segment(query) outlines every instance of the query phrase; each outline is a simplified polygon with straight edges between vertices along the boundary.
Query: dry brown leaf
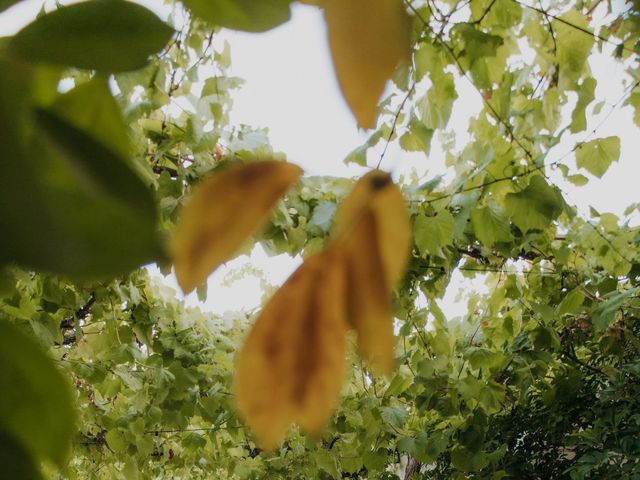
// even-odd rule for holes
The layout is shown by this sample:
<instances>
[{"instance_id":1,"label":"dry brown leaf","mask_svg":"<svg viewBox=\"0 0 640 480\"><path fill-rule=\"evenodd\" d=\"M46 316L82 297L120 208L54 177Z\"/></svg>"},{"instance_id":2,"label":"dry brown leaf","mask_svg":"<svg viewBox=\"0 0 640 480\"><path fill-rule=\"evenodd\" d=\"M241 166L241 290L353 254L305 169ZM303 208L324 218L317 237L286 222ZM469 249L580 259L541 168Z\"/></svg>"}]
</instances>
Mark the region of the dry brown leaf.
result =
<instances>
[{"instance_id":1,"label":"dry brown leaf","mask_svg":"<svg viewBox=\"0 0 640 480\"><path fill-rule=\"evenodd\" d=\"M297 423L312 435L318 436L328 421L339 396L344 374L346 341L345 298L345 275L343 257L336 249L330 249L306 260L269 301L255 323L237 357L234 387L238 409L264 448L271 451L280 443L291 423Z\"/></svg>"},{"instance_id":2,"label":"dry brown leaf","mask_svg":"<svg viewBox=\"0 0 640 480\"><path fill-rule=\"evenodd\" d=\"M394 359L394 341L390 299L392 290L403 274L411 247L411 230L404 200L400 191L387 173L375 170L360 179L349 196L345 199L337 212L333 243L344 250L347 267L348 286L347 290L349 319L358 333L358 346L360 353L374 371L385 374L391 373Z\"/></svg>"},{"instance_id":3,"label":"dry brown leaf","mask_svg":"<svg viewBox=\"0 0 640 480\"><path fill-rule=\"evenodd\" d=\"M196 187L190 201L181 213L170 249L178 282L186 294L205 281L208 275L222 263L230 259L250 236L255 233L268 218L273 207L303 172L298 166L277 161L261 161L248 164L230 166L214 174Z\"/></svg>"},{"instance_id":4,"label":"dry brown leaf","mask_svg":"<svg viewBox=\"0 0 640 480\"><path fill-rule=\"evenodd\" d=\"M396 67L401 60L409 58L410 52L410 22L402 0L328 0L324 4L329 43L339 84L343 94L360 127L365 128L375 128L377 113L377 104L384 90L387 81L391 78Z\"/></svg>"}]
</instances>

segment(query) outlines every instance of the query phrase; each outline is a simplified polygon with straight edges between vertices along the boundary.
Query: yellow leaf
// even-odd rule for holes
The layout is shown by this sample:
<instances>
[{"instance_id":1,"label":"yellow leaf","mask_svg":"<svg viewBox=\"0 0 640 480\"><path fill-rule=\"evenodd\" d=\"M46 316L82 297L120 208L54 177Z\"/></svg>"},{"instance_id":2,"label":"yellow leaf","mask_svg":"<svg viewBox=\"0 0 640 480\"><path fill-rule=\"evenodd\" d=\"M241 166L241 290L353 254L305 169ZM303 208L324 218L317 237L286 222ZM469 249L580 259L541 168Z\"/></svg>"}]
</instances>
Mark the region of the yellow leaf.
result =
<instances>
[{"instance_id":1,"label":"yellow leaf","mask_svg":"<svg viewBox=\"0 0 640 480\"><path fill-rule=\"evenodd\" d=\"M410 56L410 23L402 0L328 0L324 4L329 43L339 84L343 94L359 125L364 128L374 128L376 123L378 101L384 90L387 81L391 78L398 63Z\"/></svg>"},{"instance_id":2,"label":"yellow leaf","mask_svg":"<svg viewBox=\"0 0 640 480\"><path fill-rule=\"evenodd\" d=\"M373 170L364 176L358 181L349 195L342 203L337 212L333 236L335 242L343 242L349 237L357 223L365 218L368 212L373 215L379 255L385 272L386 288L392 290L404 273L412 242L411 228L404 198L400 190L393 182L388 173L378 170Z\"/></svg>"},{"instance_id":3,"label":"yellow leaf","mask_svg":"<svg viewBox=\"0 0 640 480\"><path fill-rule=\"evenodd\" d=\"M207 276L222 263L230 259L238 249L267 219L275 204L303 172L298 166L277 161L261 161L248 164L233 165L215 173L196 187L190 201L181 213L170 249L178 282L186 294L206 280Z\"/></svg>"},{"instance_id":4,"label":"yellow leaf","mask_svg":"<svg viewBox=\"0 0 640 480\"><path fill-rule=\"evenodd\" d=\"M344 372L346 341L345 300L345 277L343 257L336 249L329 250L308 258L277 292L267 304L254 325L237 357L234 387L238 409L264 448L272 450L281 442L290 424L295 422L312 435L318 436L330 417L340 392Z\"/></svg>"},{"instance_id":5,"label":"yellow leaf","mask_svg":"<svg viewBox=\"0 0 640 480\"><path fill-rule=\"evenodd\" d=\"M410 224L402 194L387 173L375 170L360 179L349 196L344 201L337 212L333 243L344 249L347 267L348 317L357 331L359 351L374 371L385 374L391 373L394 360L393 324L390 299L392 290L403 274L411 245Z\"/></svg>"},{"instance_id":6,"label":"yellow leaf","mask_svg":"<svg viewBox=\"0 0 640 480\"><path fill-rule=\"evenodd\" d=\"M387 375L391 373L394 365L394 338L390 299L390 291L387 286L380 255L374 215L369 211L355 224L348 243L347 257L347 276L348 308L349 316L358 334L358 350L373 371Z\"/></svg>"}]
</instances>

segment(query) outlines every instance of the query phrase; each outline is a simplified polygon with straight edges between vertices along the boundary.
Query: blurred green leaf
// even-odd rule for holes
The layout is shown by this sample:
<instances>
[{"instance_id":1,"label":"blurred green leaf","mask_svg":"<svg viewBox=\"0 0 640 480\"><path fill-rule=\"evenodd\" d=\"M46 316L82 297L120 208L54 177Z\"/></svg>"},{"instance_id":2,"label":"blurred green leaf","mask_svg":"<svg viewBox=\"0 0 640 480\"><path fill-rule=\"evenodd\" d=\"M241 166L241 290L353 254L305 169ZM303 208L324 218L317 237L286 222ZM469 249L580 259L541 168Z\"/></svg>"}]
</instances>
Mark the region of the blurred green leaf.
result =
<instances>
[{"instance_id":1,"label":"blurred green leaf","mask_svg":"<svg viewBox=\"0 0 640 480\"><path fill-rule=\"evenodd\" d=\"M76 431L76 417L73 405L73 396L67 380L53 365L52 361L42 352L37 344L17 328L6 321L0 321L0 328L0 415L0 428L15 438L36 458L49 460L61 467L66 463L70 451L71 441Z\"/></svg>"},{"instance_id":2,"label":"blurred green leaf","mask_svg":"<svg viewBox=\"0 0 640 480\"><path fill-rule=\"evenodd\" d=\"M0 0L0 12L1 12L20 2L22 0Z\"/></svg>"},{"instance_id":3,"label":"blurred green leaf","mask_svg":"<svg viewBox=\"0 0 640 480\"><path fill-rule=\"evenodd\" d=\"M184 0L185 5L197 16L216 25L232 29L253 32L262 32L273 28L289 20L290 16L290 5L293 0L274 0L266 1L244 0Z\"/></svg>"},{"instance_id":4,"label":"blurred green leaf","mask_svg":"<svg viewBox=\"0 0 640 480\"><path fill-rule=\"evenodd\" d=\"M42 477L39 471L37 464L16 439L9 435L0 428L0 471L4 478L22 480L40 480Z\"/></svg>"},{"instance_id":5,"label":"blurred green leaf","mask_svg":"<svg viewBox=\"0 0 640 480\"><path fill-rule=\"evenodd\" d=\"M28 60L110 72L128 71L138 69L147 64L150 55L159 51L164 47L174 33L173 29L159 19L154 13L140 5L122 0L90 0L88 1L61 7L37 19L19 32L12 39L9 46L10 51Z\"/></svg>"},{"instance_id":6,"label":"blurred green leaf","mask_svg":"<svg viewBox=\"0 0 640 480\"><path fill-rule=\"evenodd\" d=\"M32 103L34 76L15 67L16 63L4 62L6 67L0 73L0 146L4 154L0 158L3 175L0 179L0 229L5 233L0 240L0 259L81 278L100 278L125 272L159 256L159 249L155 235L156 217L155 203L148 189L121 157L50 111L42 109ZM111 142L123 143L121 138L112 137Z\"/></svg>"}]
</instances>

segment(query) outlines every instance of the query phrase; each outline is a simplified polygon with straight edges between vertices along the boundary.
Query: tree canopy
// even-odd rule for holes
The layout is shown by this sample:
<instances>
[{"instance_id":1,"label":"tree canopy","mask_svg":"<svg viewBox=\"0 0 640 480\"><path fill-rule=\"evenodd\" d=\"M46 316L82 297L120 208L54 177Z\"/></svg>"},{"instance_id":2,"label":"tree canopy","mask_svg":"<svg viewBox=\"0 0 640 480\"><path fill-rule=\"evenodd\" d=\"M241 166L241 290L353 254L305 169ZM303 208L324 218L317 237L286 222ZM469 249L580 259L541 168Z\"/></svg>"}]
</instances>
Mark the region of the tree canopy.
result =
<instances>
[{"instance_id":1,"label":"tree canopy","mask_svg":"<svg viewBox=\"0 0 640 480\"><path fill-rule=\"evenodd\" d=\"M309 176L271 147L263 129L229 123L234 94L243 82L230 74L230 46L216 40L220 27L262 33L290 19L291 0L175 0L154 11L126 0L88 0L45 10L14 36L0 38L0 470L4 478L137 478L598 479L628 479L640 476L640 232L631 219L640 204L631 202L623 218L592 209L586 217L559 187L560 179L577 187L599 180L621 156L621 138L599 134L612 112L629 105L640 127L640 11L637 2L482 0L304 0L323 12L338 84L358 126L369 129L369 137L343 160L371 170L357 178ZM302 266L256 312L217 316L187 306L144 265L156 263L165 275L174 271L182 289L206 297L206 277L219 265L256 245L269 253L302 257ZM381 171L390 145L430 162L436 149L445 160L447 175L429 178ZM486 282L487 292L469 294L464 317L449 317L440 304L455 273ZM624 70L619 91L602 96L591 58L607 54ZM463 89L482 99L482 109L465 117L466 135L450 127L451 114L461 105ZM0 0L0 15L19 1Z\"/></svg>"}]
</instances>

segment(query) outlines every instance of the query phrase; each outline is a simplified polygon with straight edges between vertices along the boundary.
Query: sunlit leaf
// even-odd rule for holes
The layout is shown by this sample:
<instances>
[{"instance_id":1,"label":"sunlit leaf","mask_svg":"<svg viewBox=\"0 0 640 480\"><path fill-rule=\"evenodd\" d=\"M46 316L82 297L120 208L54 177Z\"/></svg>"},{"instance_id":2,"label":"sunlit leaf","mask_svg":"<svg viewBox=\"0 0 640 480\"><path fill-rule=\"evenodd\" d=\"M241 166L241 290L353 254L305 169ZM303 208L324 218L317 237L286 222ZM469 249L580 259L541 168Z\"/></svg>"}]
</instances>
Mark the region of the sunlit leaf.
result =
<instances>
[{"instance_id":1,"label":"sunlit leaf","mask_svg":"<svg viewBox=\"0 0 640 480\"><path fill-rule=\"evenodd\" d=\"M263 446L273 450L283 438L289 425L295 422L316 437L327 422L336 403L343 380L346 341L345 300L345 277L343 260L339 251L329 250L306 260L269 301L255 323L237 357L235 380L235 393L239 410Z\"/></svg>"},{"instance_id":2,"label":"sunlit leaf","mask_svg":"<svg viewBox=\"0 0 640 480\"><path fill-rule=\"evenodd\" d=\"M154 13L140 5L122 0L92 0L58 8L40 17L16 34L10 42L10 50L25 59L82 68L113 72L134 70L145 66L150 55L161 50L173 34L173 29L159 19Z\"/></svg>"},{"instance_id":3,"label":"sunlit leaf","mask_svg":"<svg viewBox=\"0 0 640 480\"><path fill-rule=\"evenodd\" d=\"M576 151L576 163L579 168L584 168L592 174L600 178L604 175L613 162L618 162L620 155L620 138L617 136L608 136L610 137L596 139L579 145Z\"/></svg>"},{"instance_id":4,"label":"sunlit leaf","mask_svg":"<svg viewBox=\"0 0 640 480\"><path fill-rule=\"evenodd\" d=\"M394 70L400 61L410 56L409 23L402 0L328 0L324 5L330 47L339 84L345 98L359 125L364 128L373 128L376 124L377 104L388 80L392 77Z\"/></svg>"},{"instance_id":5,"label":"sunlit leaf","mask_svg":"<svg viewBox=\"0 0 640 480\"><path fill-rule=\"evenodd\" d=\"M179 284L185 293L191 291L204 281L210 273L222 263L230 259L243 243L258 230L268 217L272 208L301 174L302 170L294 165L276 161L261 161L248 164L230 166L216 173L196 187L191 200L182 212L171 247L171 252Z\"/></svg>"},{"instance_id":6,"label":"sunlit leaf","mask_svg":"<svg viewBox=\"0 0 640 480\"><path fill-rule=\"evenodd\" d=\"M360 179L349 196L344 201L337 212L334 242L344 247L348 269L348 291L349 317L358 333L358 345L361 353L375 371L387 374L392 370L394 357L393 346L393 331L390 302L391 291L404 273L411 242L411 231L405 203L401 193L388 174L375 170Z\"/></svg>"}]
</instances>

